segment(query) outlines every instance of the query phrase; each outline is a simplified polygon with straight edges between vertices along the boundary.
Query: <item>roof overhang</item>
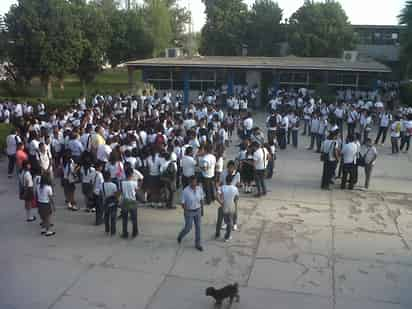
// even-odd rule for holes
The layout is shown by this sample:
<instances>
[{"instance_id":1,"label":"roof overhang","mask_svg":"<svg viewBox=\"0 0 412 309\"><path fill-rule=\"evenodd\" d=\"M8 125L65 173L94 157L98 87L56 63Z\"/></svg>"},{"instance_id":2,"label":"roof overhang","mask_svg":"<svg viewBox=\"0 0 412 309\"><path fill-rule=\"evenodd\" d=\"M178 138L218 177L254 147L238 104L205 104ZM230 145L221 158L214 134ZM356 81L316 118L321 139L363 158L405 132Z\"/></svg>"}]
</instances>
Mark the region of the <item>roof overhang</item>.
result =
<instances>
[{"instance_id":1,"label":"roof overhang","mask_svg":"<svg viewBox=\"0 0 412 309\"><path fill-rule=\"evenodd\" d=\"M390 73L391 69L385 65L376 61L369 59L364 59L351 62L338 58L321 58L299 57L290 56L288 57L235 57L209 56L201 57L156 58L126 62L126 66L143 69L148 68L172 68L176 69L180 68L203 69L232 69L255 70L310 70L333 71L365 72L378 73Z\"/></svg>"}]
</instances>

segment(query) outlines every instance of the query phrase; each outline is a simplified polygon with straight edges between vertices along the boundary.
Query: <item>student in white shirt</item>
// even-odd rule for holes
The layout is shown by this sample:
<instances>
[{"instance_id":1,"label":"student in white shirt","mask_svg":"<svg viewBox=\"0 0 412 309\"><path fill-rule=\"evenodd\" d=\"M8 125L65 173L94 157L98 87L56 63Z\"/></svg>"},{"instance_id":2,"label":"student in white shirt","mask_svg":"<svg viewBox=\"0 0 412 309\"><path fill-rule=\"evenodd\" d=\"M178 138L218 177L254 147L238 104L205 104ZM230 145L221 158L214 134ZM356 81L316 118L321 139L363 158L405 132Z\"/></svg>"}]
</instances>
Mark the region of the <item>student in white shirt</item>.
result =
<instances>
[{"instance_id":1,"label":"student in white shirt","mask_svg":"<svg viewBox=\"0 0 412 309\"><path fill-rule=\"evenodd\" d=\"M36 217L31 215L31 211L34 194L34 183L31 171L31 165L28 161L24 161L22 167L22 169L19 175L19 190L20 200L23 200L24 202L26 213L26 222L32 222L36 220Z\"/></svg>"},{"instance_id":2,"label":"student in white shirt","mask_svg":"<svg viewBox=\"0 0 412 309\"><path fill-rule=\"evenodd\" d=\"M365 170L365 188L367 189L369 188L370 180L373 168L376 162L378 155L378 154L377 150L375 146L373 146L372 141L369 137L366 142L366 150L364 154L363 153L365 164L364 168Z\"/></svg>"},{"instance_id":3,"label":"student in white shirt","mask_svg":"<svg viewBox=\"0 0 412 309\"><path fill-rule=\"evenodd\" d=\"M317 112L315 112L311 120L310 132L311 138L310 145L308 148L308 150L312 150L314 148L315 144L319 138L318 135L319 135L320 123L321 119L320 121L319 113Z\"/></svg>"},{"instance_id":4,"label":"student in white shirt","mask_svg":"<svg viewBox=\"0 0 412 309\"><path fill-rule=\"evenodd\" d=\"M93 196L94 186L96 178L96 171L94 167L88 162L86 162L81 166L80 171L80 176L82 187L82 193L84 197L85 205L85 211L89 213L94 206L93 200L94 202Z\"/></svg>"},{"instance_id":5,"label":"student in white shirt","mask_svg":"<svg viewBox=\"0 0 412 309\"><path fill-rule=\"evenodd\" d=\"M19 135L17 130L13 130L10 135L7 136L6 141L6 150L8 158L8 178L12 178L12 175L15 167L16 159L17 146L20 142L21 144L21 139Z\"/></svg>"},{"instance_id":6,"label":"student in white shirt","mask_svg":"<svg viewBox=\"0 0 412 309\"><path fill-rule=\"evenodd\" d=\"M189 179L195 175L196 164L197 165L196 161L193 157L193 148L189 146L185 150L185 154L182 159L181 161L182 175L182 185L184 189L187 185L189 185Z\"/></svg>"},{"instance_id":7,"label":"student in white shirt","mask_svg":"<svg viewBox=\"0 0 412 309\"><path fill-rule=\"evenodd\" d=\"M255 197L261 197L262 195L266 195L267 191L266 189L265 178L265 173L268 163L268 153L266 149L261 145L260 145L256 142L252 144L252 148L254 149L253 158L255 170L255 180L257 191L257 193Z\"/></svg>"},{"instance_id":8,"label":"student in white shirt","mask_svg":"<svg viewBox=\"0 0 412 309\"><path fill-rule=\"evenodd\" d=\"M224 238L227 243L231 238L231 234L233 226L233 218L237 208L238 208L239 192L236 186L231 184L232 182L232 175L228 175L226 178L227 185L223 185L219 188L218 193L217 200L221 206L218 209L218 213L215 237L217 240L220 236L220 232L222 225L223 220L226 225L226 232Z\"/></svg>"},{"instance_id":9,"label":"student in white shirt","mask_svg":"<svg viewBox=\"0 0 412 309\"><path fill-rule=\"evenodd\" d=\"M205 194L205 204L208 205L215 200L215 186L214 181L215 177L216 157L212 153L213 147L209 143L206 147L206 153L203 157L201 163L202 176L203 190Z\"/></svg>"},{"instance_id":10,"label":"student in white shirt","mask_svg":"<svg viewBox=\"0 0 412 309\"><path fill-rule=\"evenodd\" d=\"M106 171L103 173L104 181L101 185L101 189L100 194L104 210L104 214L105 230L106 234L110 234L112 236L116 234L116 228L118 201L118 188L116 184L111 181L111 177L110 172Z\"/></svg>"},{"instance_id":11,"label":"student in white shirt","mask_svg":"<svg viewBox=\"0 0 412 309\"><path fill-rule=\"evenodd\" d=\"M49 177L46 175L42 175L40 179L40 183L36 187L36 198L38 210L39 215L41 219L41 234L49 237L55 235L55 232L50 230L51 224L50 220L52 213L53 191Z\"/></svg>"},{"instance_id":12,"label":"student in white shirt","mask_svg":"<svg viewBox=\"0 0 412 309\"><path fill-rule=\"evenodd\" d=\"M401 142L400 150L403 151L404 146L405 147L405 151L403 152L407 153L409 150L411 137L412 135L412 114L408 114L407 117L407 118L404 122L405 132L403 138L403 139Z\"/></svg>"},{"instance_id":13,"label":"student in white shirt","mask_svg":"<svg viewBox=\"0 0 412 309\"><path fill-rule=\"evenodd\" d=\"M385 142L388 129L392 120L392 116L389 112L385 111L386 112L382 112L379 116L380 122L378 134L375 140L375 145L378 144L380 138L382 137L382 138L381 142L383 146Z\"/></svg>"},{"instance_id":14,"label":"student in white shirt","mask_svg":"<svg viewBox=\"0 0 412 309\"><path fill-rule=\"evenodd\" d=\"M341 184L341 189L346 189L346 183L349 175L349 189L351 190L354 188L356 175L355 172L356 159L357 159L359 151L358 147L354 141L354 136L347 136L347 144L343 145L341 153L343 158L343 172Z\"/></svg>"},{"instance_id":15,"label":"student in white shirt","mask_svg":"<svg viewBox=\"0 0 412 309\"><path fill-rule=\"evenodd\" d=\"M132 237L135 238L138 234L137 208L137 197L136 197L138 190L138 182L132 179L133 175L133 170L128 168L125 172L126 176L126 180L122 181L120 184L120 192L122 196L122 238L128 238L128 225L129 213L131 218L132 226Z\"/></svg>"},{"instance_id":16,"label":"student in white shirt","mask_svg":"<svg viewBox=\"0 0 412 309\"><path fill-rule=\"evenodd\" d=\"M391 125L391 140L392 150L392 154L396 154L399 153L399 142L401 130L401 126L400 117L396 115L395 120Z\"/></svg>"}]
</instances>

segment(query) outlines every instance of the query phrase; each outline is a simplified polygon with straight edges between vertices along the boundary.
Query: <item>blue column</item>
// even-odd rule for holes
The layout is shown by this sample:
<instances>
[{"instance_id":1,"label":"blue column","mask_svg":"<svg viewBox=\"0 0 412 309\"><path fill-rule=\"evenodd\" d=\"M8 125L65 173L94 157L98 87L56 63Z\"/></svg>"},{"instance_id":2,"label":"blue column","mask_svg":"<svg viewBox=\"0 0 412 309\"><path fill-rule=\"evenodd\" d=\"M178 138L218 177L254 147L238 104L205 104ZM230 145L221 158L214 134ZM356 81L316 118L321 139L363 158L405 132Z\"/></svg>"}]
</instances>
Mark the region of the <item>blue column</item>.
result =
<instances>
[{"instance_id":1,"label":"blue column","mask_svg":"<svg viewBox=\"0 0 412 309\"><path fill-rule=\"evenodd\" d=\"M232 71L229 71L228 74L228 96L233 96L234 94L234 75Z\"/></svg>"},{"instance_id":2,"label":"blue column","mask_svg":"<svg viewBox=\"0 0 412 309\"><path fill-rule=\"evenodd\" d=\"M146 83L146 79L147 73L145 69L143 69L142 72L142 79L143 83Z\"/></svg>"},{"instance_id":3,"label":"blue column","mask_svg":"<svg viewBox=\"0 0 412 309\"><path fill-rule=\"evenodd\" d=\"M186 108L189 104L190 88L190 81L189 83L190 77L190 72L188 71L184 71L184 90L183 88L184 94L184 105Z\"/></svg>"}]
</instances>

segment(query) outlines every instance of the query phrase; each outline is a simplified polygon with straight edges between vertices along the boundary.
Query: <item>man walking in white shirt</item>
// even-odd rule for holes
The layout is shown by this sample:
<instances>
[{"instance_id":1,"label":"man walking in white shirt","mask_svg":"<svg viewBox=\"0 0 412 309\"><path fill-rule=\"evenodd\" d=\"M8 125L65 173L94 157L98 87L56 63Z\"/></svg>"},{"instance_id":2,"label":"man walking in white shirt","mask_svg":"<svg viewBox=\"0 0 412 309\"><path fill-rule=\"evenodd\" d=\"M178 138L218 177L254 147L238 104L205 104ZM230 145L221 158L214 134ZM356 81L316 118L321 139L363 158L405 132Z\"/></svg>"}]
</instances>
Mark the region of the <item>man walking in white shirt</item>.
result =
<instances>
[{"instance_id":1,"label":"man walking in white shirt","mask_svg":"<svg viewBox=\"0 0 412 309\"><path fill-rule=\"evenodd\" d=\"M265 172L268 162L268 153L266 149L261 145L260 145L256 142L252 143L252 147L255 151L254 150L253 158L255 170L255 179L257 191L257 193L254 197L260 197L267 194L267 192L265 182Z\"/></svg>"},{"instance_id":2,"label":"man walking in white shirt","mask_svg":"<svg viewBox=\"0 0 412 309\"><path fill-rule=\"evenodd\" d=\"M6 142L8 159L8 178L11 178L15 167L16 159L17 145L21 142L21 138L20 138L17 130L13 130L10 135L7 136Z\"/></svg>"},{"instance_id":3,"label":"man walking in white shirt","mask_svg":"<svg viewBox=\"0 0 412 309\"><path fill-rule=\"evenodd\" d=\"M346 183L349 174L349 188L351 191L354 187L355 181L355 171L356 159L359 152L358 146L354 142L354 136L348 136L347 143L343 146L342 150L343 164L344 162L343 168L343 172L341 184L341 189L346 189Z\"/></svg>"}]
</instances>

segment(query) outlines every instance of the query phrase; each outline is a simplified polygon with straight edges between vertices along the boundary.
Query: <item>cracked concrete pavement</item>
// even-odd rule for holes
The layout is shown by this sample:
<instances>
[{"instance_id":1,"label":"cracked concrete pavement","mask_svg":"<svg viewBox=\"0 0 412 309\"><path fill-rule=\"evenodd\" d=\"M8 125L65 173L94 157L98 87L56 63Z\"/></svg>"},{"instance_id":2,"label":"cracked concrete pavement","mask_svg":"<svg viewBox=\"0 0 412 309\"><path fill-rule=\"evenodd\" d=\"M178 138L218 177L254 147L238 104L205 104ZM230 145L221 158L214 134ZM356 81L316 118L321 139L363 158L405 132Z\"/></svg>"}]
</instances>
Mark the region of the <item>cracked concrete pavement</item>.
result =
<instances>
[{"instance_id":1,"label":"cracked concrete pavement","mask_svg":"<svg viewBox=\"0 0 412 309\"><path fill-rule=\"evenodd\" d=\"M412 285L412 191L411 180L412 164L408 155L391 156L388 147L378 149L381 154L373 177L370 191L341 191L337 188L329 192L319 190L321 164L317 155L304 149L306 140L301 140L300 150L290 149L279 153L275 178L269 182L270 194L265 198L257 200L245 195L241 196L240 229L229 243L213 240L216 216L216 206L207 207L203 223L203 236L205 251L200 253L193 249L193 236L188 237L180 247L175 241L182 224L182 213L180 209L169 211L142 208L139 213L140 235L137 239L125 241L117 237L105 237L102 227L92 227L92 216L83 212L73 213L59 207L54 219L57 235L49 239L40 236L38 223L25 224L23 207L17 199L15 180L0 178L0 309L30 308L34 309L105 308L172 309L213 308L213 301L204 295L204 289L211 285L221 286L235 281L240 283L240 304L234 304L232 308L317 309L404 309L412 307L412 296L409 290ZM61 189L58 188L57 206L63 205ZM364 173L360 171L360 184ZM0 166L4 170L4 159Z\"/></svg>"}]
</instances>

